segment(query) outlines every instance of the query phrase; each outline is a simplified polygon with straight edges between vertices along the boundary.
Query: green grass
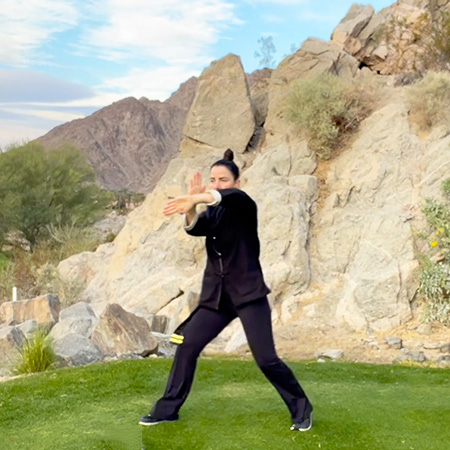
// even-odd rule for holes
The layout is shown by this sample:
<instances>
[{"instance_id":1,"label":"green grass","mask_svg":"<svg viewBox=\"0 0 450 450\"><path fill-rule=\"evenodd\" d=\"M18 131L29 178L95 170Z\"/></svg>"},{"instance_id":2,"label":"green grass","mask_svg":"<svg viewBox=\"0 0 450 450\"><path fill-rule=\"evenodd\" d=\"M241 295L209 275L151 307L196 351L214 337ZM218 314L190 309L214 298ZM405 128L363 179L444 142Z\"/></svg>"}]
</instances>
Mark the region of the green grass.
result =
<instances>
[{"instance_id":1,"label":"green grass","mask_svg":"<svg viewBox=\"0 0 450 450\"><path fill-rule=\"evenodd\" d=\"M146 428L137 425L138 418L146 412L162 392L171 364L170 360L125 361L49 372L28 376L0 384L0 449L5 450L69 450L73 449L102 450L138 450L143 444L147 450L222 450L242 449L261 450L317 449L394 450L444 450L449 448L450 431L449 370L398 366L378 366L343 363L289 363L315 405L315 422L312 431L304 433L289 432L290 421L287 409L276 392L251 361L223 359L201 359L191 395L182 409L180 421Z\"/></svg>"}]
</instances>

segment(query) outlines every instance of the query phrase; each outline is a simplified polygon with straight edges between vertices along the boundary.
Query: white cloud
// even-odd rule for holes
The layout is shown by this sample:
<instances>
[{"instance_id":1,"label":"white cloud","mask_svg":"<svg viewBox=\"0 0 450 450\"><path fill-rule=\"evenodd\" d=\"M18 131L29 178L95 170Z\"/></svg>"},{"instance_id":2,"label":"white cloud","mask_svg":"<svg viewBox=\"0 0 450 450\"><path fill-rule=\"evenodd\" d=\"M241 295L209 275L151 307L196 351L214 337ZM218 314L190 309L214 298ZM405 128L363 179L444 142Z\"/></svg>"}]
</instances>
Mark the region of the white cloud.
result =
<instances>
[{"instance_id":1,"label":"white cloud","mask_svg":"<svg viewBox=\"0 0 450 450\"><path fill-rule=\"evenodd\" d=\"M29 64L31 58L35 64L41 59L45 59L49 57L37 51L42 45L50 40L53 34L64 31L76 25L78 18L78 13L75 7L75 0L2 0L0 20L0 63L16 66L23 66Z\"/></svg>"},{"instance_id":2,"label":"white cloud","mask_svg":"<svg viewBox=\"0 0 450 450\"><path fill-rule=\"evenodd\" d=\"M33 117L46 120L61 122L65 122L74 120L80 118L85 117L81 114L78 114L69 112L59 111L48 109L30 109L28 108L24 109L19 106L14 107L10 107L0 104L0 106L4 112L12 114L25 115L29 117Z\"/></svg>"},{"instance_id":3,"label":"white cloud","mask_svg":"<svg viewBox=\"0 0 450 450\"><path fill-rule=\"evenodd\" d=\"M212 60L205 54L210 46L214 45L218 41L221 31L231 24L241 23L234 14L235 5L224 0L138 0L121 1L117 0L104 0L103 5L104 9L103 14L106 23L95 28L91 27L85 31L83 43L86 48L96 48L100 56L106 59L125 59L138 57L142 59L152 57L174 64L198 64L198 60Z\"/></svg>"},{"instance_id":4,"label":"white cloud","mask_svg":"<svg viewBox=\"0 0 450 450\"><path fill-rule=\"evenodd\" d=\"M302 5L307 4L311 1L309 0L247 0L249 4L250 3L254 4L263 3L272 3L278 6L279 5Z\"/></svg>"},{"instance_id":5,"label":"white cloud","mask_svg":"<svg viewBox=\"0 0 450 450\"><path fill-rule=\"evenodd\" d=\"M21 144L28 141L35 139L43 135L49 131L49 128L45 127L34 127L27 124L14 123L8 125L8 127L4 126L0 127L0 147L4 148L12 144Z\"/></svg>"},{"instance_id":6,"label":"white cloud","mask_svg":"<svg viewBox=\"0 0 450 450\"><path fill-rule=\"evenodd\" d=\"M33 71L25 70L9 70L0 68L0 85L2 88L0 91L0 102L29 102L44 101L48 102L59 101L68 101L80 98L92 97L93 93L91 89L85 86L48 75Z\"/></svg>"},{"instance_id":7,"label":"white cloud","mask_svg":"<svg viewBox=\"0 0 450 450\"><path fill-rule=\"evenodd\" d=\"M191 70L183 66L168 66L154 69L133 69L126 75L122 77L111 78L104 82L102 86L99 86L98 90L103 92L108 91L120 92L123 98L124 95L139 98L143 96L152 100L164 100L168 98L170 94L178 89L179 85L193 76L199 76L199 70Z\"/></svg>"}]
</instances>

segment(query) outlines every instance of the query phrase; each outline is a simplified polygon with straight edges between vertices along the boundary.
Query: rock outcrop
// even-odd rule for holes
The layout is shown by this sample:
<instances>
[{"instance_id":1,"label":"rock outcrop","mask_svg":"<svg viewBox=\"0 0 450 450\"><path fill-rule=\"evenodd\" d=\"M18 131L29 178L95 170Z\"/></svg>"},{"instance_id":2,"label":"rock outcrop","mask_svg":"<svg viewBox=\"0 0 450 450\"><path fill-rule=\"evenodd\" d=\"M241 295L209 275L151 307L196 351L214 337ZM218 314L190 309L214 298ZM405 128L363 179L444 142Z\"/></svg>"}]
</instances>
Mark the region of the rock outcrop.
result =
<instances>
[{"instance_id":1,"label":"rock outcrop","mask_svg":"<svg viewBox=\"0 0 450 450\"><path fill-rule=\"evenodd\" d=\"M365 6L354 4L332 34L332 41L358 60L362 66L367 66L373 71L380 74L392 74L422 71L435 66L436 58L428 58L429 54L435 50L432 38L432 27L438 23L441 12L450 12L450 0L398 0L397 2L376 14L371 6Z\"/></svg>"},{"instance_id":2,"label":"rock outcrop","mask_svg":"<svg viewBox=\"0 0 450 450\"><path fill-rule=\"evenodd\" d=\"M315 77L323 73L331 73L342 77L353 78L357 74L359 62L340 49L338 45L317 39L308 39L297 52L285 58L271 76L269 87L269 102L268 113L265 125L265 141L262 148L263 152L271 155L267 158L282 161L288 160L289 164L283 164L285 168L277 173L281 175L293 175L312 174L316 168L316 157L293 124L286 120L285 111L287 104L287 97L297 82L302 79Z\"/></svg>"}]
</instances>

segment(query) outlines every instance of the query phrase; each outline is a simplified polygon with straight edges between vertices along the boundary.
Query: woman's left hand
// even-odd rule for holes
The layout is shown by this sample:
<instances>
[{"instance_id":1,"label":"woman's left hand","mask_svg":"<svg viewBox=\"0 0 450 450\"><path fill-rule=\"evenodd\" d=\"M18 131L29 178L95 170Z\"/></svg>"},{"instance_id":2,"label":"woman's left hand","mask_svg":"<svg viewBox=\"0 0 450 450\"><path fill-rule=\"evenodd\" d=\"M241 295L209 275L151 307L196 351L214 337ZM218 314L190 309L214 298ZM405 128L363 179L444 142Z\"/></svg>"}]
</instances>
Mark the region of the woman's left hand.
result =
<instances>
[{"instance_id":1,"label":"woman's left hand","mask_svg":"<svg viewBox=\"0 0 450 450\"><path fill-rule=\"evenodd\" d=\"M195 202L191 195L185 195L183 196L179 196L169 201L166 205L163 211L164 215L169 216L177 213L180 214L185 214L195 206Z\"/></svg>"}]
</instances>

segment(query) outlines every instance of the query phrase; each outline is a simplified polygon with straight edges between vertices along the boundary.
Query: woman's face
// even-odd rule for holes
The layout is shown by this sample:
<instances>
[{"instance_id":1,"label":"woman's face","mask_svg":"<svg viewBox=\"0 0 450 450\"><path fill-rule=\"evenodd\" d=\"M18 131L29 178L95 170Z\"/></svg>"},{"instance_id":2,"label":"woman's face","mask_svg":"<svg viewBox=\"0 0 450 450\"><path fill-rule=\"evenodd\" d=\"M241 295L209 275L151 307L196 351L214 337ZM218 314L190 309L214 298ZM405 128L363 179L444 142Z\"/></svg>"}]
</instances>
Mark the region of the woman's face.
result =
<instances>
[{"instance_id":1,"label":"woman's face","mask_svg":"<svg viewBox=\"0 0 450 450\"><path fill-rule=\"evenodd\" d=\"M212 167L210 174L210 187L215 190L219 189L236 188L240 188L240 180L234 180L233 174L231 172L226 166L219 165Z\"/></svg>"}]
</instances>

